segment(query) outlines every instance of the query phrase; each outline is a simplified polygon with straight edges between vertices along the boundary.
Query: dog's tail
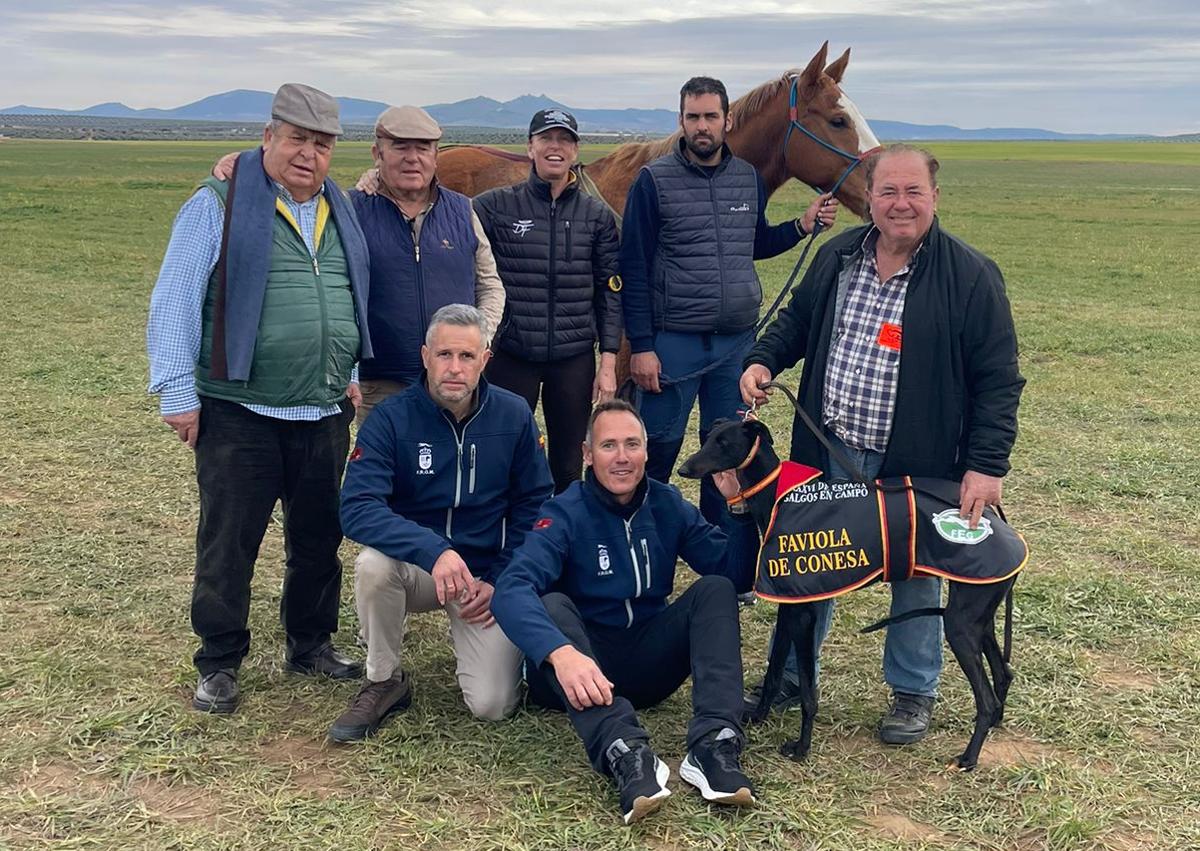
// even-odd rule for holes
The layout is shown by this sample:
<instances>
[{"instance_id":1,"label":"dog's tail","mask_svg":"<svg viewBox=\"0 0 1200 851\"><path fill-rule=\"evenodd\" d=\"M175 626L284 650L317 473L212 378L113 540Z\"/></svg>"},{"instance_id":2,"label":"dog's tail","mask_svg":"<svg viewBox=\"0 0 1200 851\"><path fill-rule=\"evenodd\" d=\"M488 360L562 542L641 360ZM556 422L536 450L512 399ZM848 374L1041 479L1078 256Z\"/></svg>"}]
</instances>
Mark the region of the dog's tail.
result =
<instances>
[{"instance_id":1,"label":"dog's tail","mask_svg":"<svg viewBox=\"0 0 1200 851\"><path fill-rule=\"evenodd\" d=\"M917 617L932 616L942 616L945 610L942 606L916 609L883 619L860 630L860 634L870 633L887 627L893 624L904 622Z\"/></svg>"}]
</instances>

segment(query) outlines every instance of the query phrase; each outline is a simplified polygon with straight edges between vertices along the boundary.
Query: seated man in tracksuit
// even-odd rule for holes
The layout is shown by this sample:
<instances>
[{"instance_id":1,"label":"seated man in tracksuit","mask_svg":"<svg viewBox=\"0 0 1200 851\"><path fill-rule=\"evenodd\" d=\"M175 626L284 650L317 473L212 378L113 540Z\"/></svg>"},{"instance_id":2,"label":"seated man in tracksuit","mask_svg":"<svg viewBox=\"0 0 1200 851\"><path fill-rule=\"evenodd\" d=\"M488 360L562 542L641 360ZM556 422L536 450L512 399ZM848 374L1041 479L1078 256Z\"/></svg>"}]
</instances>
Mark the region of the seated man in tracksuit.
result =
<instances>
[{"instance_id":1,"label":"seated man in tracksuit","mask_svg":"<svg viewBox=\"0 0 1200 851\"><path fill-rule=\"evenodd\" d=\"M737 761L745 738L740 726L742 670L736 592L751 587L758 537L749 515L723 517L724 530L708 524L676 488L645 477L646 429L634 409L620 399L598 404L589 421L584 449L586 476L546 504L496 586L491 610L509 638L525 653L530 699L544 706L566 710L596 770L611 775L618 785L624 822L631 823L657 808L667 795L668 767L655 756L634 709L661 703L692 675L693 714L680 774L710 801L742 805L754 803L753 789ZM701 577L669 604L678 557L686 561ZM713 477L723 494L732 497L738 490L735 474L729 471Z\"/></svg>"},{"instance_id":2,"label":"seated man in tracksuit","mask_svg":"<svg viewBox=\"0 0 1200 851\"><path fill-rule=\"evenodd\" d=\"M552 482L537 426L526 402L516 394L490 386L481 377L488 358L487 321L476 307L453 303L434 312L421 351L425 372L417 383L381 402L360 429L342 489L341 522L346 536L365 546L355 563L355 602L367 645L366 682L330 730L332 740L343 742L367 738L391 715L410 706L412 688L400 664L406 614L444 608L449 616L459 684L469 710L477 717L499 721L517 705L521 656L493 620L490 606L495 580L538 517L539 506L552 494Z\"/></svg>"}]
</instances>

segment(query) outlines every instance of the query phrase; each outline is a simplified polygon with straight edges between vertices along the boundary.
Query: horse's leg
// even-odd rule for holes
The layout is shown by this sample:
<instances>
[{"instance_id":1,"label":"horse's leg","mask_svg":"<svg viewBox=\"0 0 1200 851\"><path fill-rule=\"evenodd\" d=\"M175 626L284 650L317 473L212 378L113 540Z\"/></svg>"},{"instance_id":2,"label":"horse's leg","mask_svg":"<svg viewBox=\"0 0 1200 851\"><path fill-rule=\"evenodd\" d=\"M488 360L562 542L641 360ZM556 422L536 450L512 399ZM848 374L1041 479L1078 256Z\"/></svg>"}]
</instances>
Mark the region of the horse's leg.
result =
<instances>
[{"instance_id":1,"label":"horse's leg","mask_svg":"<svg viewBox=\"0 0 1200 851\"><path fill-rule=\"evenodd\" d=\"M769 715L771 706L781 687L788 653L793 644L790 638L791 623L794 618L795 605L779 605L774 633L774 638L769 656L767 669L764 678L759 702L755 709L749 713L745 720L751 723L760 723Z\"/></svg>"},{"instance_id":2,"label":"horse's leg","mask_svg":"<svg viewBox=\"0 0 1200 851\"><path fill-rule=\"evenodd\" d=\"M799 739L785 742L779 750L782 754L796 761L804 760L810 751L813 727L818 707L816 676L817 647L816 636L818 625L817 606L810 604L796 604L790 607L798 611L793 619L790 644L795 649L797 661L799 691L802 710L801 730Z\"/></svg>"},{"instance_id":3,"label":"horse's leg","mask_svg":"<svg viewBox=\"0 0 1200 851\"><path fill-rule=\"evenodd\" d=\"M965 750L957 759L958 769L969 771L976 767L980 751L992 724L1000 703L985 672L982 653L984 626L981 616L987 607L988 589L952 582L944 616L944 625L946 638L972 690L975 702L976 714L973 734Z\"/></svg>"}]
</instances>

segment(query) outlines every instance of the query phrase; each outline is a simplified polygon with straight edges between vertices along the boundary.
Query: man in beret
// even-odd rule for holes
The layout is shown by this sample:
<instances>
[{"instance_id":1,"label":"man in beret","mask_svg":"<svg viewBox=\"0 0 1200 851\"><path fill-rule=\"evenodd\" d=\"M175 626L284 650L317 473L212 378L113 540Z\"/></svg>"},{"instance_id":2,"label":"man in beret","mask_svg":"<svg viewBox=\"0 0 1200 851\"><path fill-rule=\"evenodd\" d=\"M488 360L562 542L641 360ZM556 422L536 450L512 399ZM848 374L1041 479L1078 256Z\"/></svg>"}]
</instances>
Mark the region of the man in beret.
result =
<instances>
[{"instance_id":1,"label":"man in beret","mask_svg":"<svg viewBox=\"0 0 1200 851\"><path fill-rule=\"evenodd\" d=\"M335 651L330 638L337 628L342 569L337 553L342 537L338 516L340 483L348 450L350 421L360 398L355 364L372 353L366 317L369 265L366 243L349 199L327 175L337 136L342 132L336 100L315 88L289 82L276 92L261 148L239 154L228 182L207 178L177 215L151 302L147 332L151 392L159 395L162 418L195 454L200 507L191 618L201 642L193 660L200 674L192 705L200 711L231 713L239 703L238 669L249 648L248 614L254 562L277 500L283 503L286 564L280 609L287 644L285 666L289 672L342 679L361 677L362 665Z\"/></svg>"},{"instance_id":2,"label":"man in beret","mask_svg":"<svg viewBox=\"0 0 1200 851\"><path fill-rule=\"evenodd\" d=\"M440 126L423 108L409 105L388 108L377 118L372 154L378 179L373 194L355 191L351 196L369 245L371 260L371 292L368 315L375 356L363 362L361 369L364 403L359 414L361 422L376 403L419 380L422 370L420 350L433 314L444 305L459 303L474 304L484 315L490 328L488 339L501 322L506 296L488 240L467 196L438 185L436 173Z\"/></svg>"}]
</instances>

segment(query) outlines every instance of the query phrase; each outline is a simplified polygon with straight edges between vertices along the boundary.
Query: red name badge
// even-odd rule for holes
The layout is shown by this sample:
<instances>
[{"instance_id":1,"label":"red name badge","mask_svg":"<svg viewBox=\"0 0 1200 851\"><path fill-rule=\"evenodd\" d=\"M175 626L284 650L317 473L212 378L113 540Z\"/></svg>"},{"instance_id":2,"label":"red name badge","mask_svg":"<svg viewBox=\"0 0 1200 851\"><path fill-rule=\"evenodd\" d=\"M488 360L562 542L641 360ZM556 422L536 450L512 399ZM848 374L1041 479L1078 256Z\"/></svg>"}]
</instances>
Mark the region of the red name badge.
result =
<instances>
[{"instance_id":1,"label":"red name badge","mask_svg":"<svg viewBox=\"0 0 1200 851\"><path fill-rule=\"evenodd\" d=\"M881 326L877 341L881 347L897 351L901 350L902 336L902 328L900 325L884 322Z\"/></svg>"}]
</instances>

